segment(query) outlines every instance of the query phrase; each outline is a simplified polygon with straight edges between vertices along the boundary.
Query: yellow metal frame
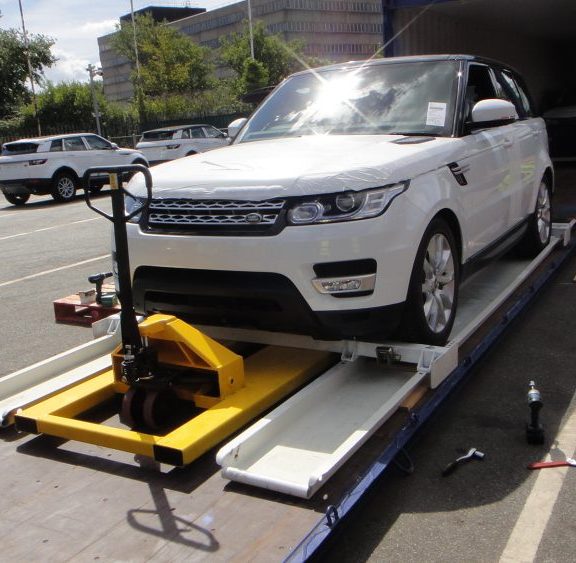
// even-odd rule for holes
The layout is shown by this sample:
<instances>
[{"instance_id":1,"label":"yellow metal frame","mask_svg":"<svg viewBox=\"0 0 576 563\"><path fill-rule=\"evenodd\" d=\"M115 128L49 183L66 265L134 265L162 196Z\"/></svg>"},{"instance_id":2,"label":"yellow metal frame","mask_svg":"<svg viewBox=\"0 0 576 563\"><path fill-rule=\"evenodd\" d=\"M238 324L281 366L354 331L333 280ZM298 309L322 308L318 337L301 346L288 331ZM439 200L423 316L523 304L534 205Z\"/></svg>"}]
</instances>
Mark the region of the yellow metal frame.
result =
<instances>
[{"instance_id":1,"label":"yellow metal frame","mask_svg":"<svg viewBox=\"0 0 576 563\"><path fill-rule=\"evenodd\" d=\"M244 375L243 358L180 319L170 315L155 314L139 324L140 335L146 341L148 346L156 351L159 364L189 368L208 374L214 375L213 385L204 383L196 386L192 383L174 388L180 398L193 401L198 408L210 408L226 397L236 392L244 386ZM128 390L128 386L121 381L121 364L123 357L120 346L112 355L117 391L123 393Z\"/></svg>"},{"instance_id":2,"label":"yellow metal frame","mask_svg":"<svg viewBox=\"0 0 576 563\"><path fill-rule=\"evenodd\" d=\"M217 372L222 398L215 402L211 399L206 410L165 435L159 436L77 419L79 415L126 391L128 387L118 380L113 369L91 378L25 409L16 416L17 429L35 433L42 433L148 456L158 461L175 465L185 465L191 462L222 441L267 409L334 363L334 356L326 352L278 347L266 347L244 360L244 368L238 371L238 357L242 364L242 358L178 319L163 315L156 315L140 325L143 337L168 343L159 355L163 362L174 358ZM202 403L205 397L200 393L195 393L193 400Z\"/></svg>"}]
</instances>

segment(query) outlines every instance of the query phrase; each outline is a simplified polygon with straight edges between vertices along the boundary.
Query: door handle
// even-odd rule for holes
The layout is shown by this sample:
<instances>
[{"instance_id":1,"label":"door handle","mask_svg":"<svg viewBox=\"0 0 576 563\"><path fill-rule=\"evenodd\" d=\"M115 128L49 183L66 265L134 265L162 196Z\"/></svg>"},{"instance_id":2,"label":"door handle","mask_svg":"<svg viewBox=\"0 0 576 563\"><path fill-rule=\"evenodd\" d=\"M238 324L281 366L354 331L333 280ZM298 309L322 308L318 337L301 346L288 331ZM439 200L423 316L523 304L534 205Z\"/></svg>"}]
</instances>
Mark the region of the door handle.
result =
<instances>
[{"instance_id":1,"label":"door handle","mask_svg":"<svg viewBox=\"0 0 576 563\"><path fill-rule=\"evenodd\" d=\"M509 148L513 145L513 141L512 140L508 138L504 138L503 145L504 147Z\"/></svg>"}]
</instances>

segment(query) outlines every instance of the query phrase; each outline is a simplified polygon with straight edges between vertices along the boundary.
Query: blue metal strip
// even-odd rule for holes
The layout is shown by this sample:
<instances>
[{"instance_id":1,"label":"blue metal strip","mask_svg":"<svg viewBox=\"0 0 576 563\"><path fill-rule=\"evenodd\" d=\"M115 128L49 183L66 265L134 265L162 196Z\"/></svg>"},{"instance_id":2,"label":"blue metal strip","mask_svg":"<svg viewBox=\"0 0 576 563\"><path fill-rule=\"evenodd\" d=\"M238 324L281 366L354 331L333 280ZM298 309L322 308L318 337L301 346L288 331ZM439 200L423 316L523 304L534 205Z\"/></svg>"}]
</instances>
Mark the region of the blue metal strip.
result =
<instances>
[{"instance_id":1,"label":"blue metal strip","mask_svg":"<svg viewBox=\"0 0 576 563\"><path fill-rule=\"evenodd\" d=\"M327 515L322 517L302 541L301 541L284 561L306 561L338 527L338 523L345 517L376 480L383 474L396 456L412 438L416 432L430 417L439 406L466 377L474 366L520 313L528 303L532 301L538 292L576 249L576 239L573 239L567 247L560 251L561 255L554 258L547 267L502 316L500 321L482 340L437 389L432 397L419 409L411 412L407 423L396 435L393 443L389 445L372 465L364 476L348 493L338 506L330 506L327 511Z\"/></svg>"},{"instance_id":2,"label":"blue metal strip","mask_svg":"<svg viewBox=\"0 0 576 563\"><path fill-rule=\"evenodd\" d=\"M437 4L456 1L454 0L394 0L395 7L398 8L424 7L433 4Z\"/></svg>"}]
</instances>

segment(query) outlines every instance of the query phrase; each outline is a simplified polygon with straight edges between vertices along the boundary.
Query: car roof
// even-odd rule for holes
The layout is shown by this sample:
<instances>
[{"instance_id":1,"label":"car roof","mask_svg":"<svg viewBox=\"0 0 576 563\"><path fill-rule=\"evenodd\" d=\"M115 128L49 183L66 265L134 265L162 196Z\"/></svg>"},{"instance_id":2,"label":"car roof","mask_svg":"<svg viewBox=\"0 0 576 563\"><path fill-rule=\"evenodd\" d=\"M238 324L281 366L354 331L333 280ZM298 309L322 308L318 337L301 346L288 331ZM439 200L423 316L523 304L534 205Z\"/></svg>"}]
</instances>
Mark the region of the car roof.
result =
<instances>
[{"instance_id":1,"label":"car roof","mask_svg":"<svg viewBox=\"0 0 576 563\"><path fill-rule=\"evenodd\" d=\"M188 124L184 125L180 125L163 127L155 129L145 130L142 134L154 132L169 131L174 131L191 127L215 127L209 124Z\"/></svg>"},{"instance_id":2,"label":"car roof","mask_svg":"<svg viewBox=\"0 0 576 563\"><path fill-rule=\"evenodd\" d=\"M479 62L491 65L501 66L507 68L512 68L503 63L485 57L463 54L439 54L435 55L421 55L381 58L372 59L333 64L313 69L308 69L294 74L293 76L317 71L334 70L360 67L404 63L432 62L437 61L469 61Z\"/></svg>"},{"instance_id":3,"label":"car roof","mask_svg":"<svg viewBox=\"0 0 576 563\"><path fill-rule=\"evenodd\" d=\"M94 133L88 132L82 132L78 133L74 133L53 135L45 136L30 138L25 138L16 140L4 144L8 144L24 142L30 142L39 143L51 141L51 140L67 138L80 136L91 135L98 136Z\"/></svg>"}]
</instances>

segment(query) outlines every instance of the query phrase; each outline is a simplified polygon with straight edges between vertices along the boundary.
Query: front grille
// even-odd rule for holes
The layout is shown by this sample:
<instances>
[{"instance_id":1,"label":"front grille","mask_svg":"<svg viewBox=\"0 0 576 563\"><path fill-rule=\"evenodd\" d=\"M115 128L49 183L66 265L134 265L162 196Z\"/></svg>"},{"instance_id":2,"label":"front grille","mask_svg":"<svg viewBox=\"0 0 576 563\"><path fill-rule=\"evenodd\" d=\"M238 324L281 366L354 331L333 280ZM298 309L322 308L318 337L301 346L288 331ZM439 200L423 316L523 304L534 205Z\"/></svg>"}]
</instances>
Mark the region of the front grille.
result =
<instances>
[{"instance_id":1,"label":"front grille","mask_svg":"<svg viewBox=\"0 0 576 563\"><path fill-rule=\"evenodd\" d=\"M157 230L190 233L197 232L207 232L236 234L272 231L277 232L281 225L285 200L244 201L224 200L157 199L153 199L150 204L147 214L147 225L149 230Z\"/></svg>"}]
</instances>

